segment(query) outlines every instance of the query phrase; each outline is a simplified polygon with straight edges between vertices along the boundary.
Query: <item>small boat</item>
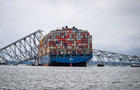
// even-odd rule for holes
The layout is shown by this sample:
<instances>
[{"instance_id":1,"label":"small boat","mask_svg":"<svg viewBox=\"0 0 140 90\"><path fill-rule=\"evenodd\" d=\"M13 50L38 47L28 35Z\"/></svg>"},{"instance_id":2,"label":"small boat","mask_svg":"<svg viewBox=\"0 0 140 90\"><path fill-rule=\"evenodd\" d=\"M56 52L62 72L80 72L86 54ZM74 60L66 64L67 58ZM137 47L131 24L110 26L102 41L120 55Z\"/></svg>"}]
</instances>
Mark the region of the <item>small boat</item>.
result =
<instances>
[{"instance_id":1,"label":"small boat","mask_svg":"<svg viewBox=\"0 0 140 90\"><path fill-rule=\"evenodd\" d=\"M102 63L98 63L97 66L100 67L104 67L104 64Z\"/></svg>"},{"instance_id":2,"label":"small boat","mask_svg":"<svg viewBox=\"0 0 140 90\"><path fill-rule=\"evenodd\" d=\"M138 64L131 64L131 67L140 67L140 65Z\"/></svg>"}]
</instances>

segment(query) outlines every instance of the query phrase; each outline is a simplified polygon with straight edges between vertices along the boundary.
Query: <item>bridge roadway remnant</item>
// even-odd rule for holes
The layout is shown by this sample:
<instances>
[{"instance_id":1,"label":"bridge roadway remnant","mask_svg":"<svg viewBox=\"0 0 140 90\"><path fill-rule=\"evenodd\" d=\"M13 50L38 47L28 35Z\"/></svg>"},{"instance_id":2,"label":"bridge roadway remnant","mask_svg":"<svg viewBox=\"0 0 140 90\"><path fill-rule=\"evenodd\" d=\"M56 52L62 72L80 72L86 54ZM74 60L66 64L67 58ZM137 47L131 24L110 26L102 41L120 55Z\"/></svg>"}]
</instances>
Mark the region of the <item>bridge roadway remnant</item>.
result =
<instances>
[{"instance_id":1,"label":"bridge roadway remnant","mask_svg":"<svg viewBox=\"0 0 140 90\"><path fill-rule=\"evenodd\" d=\"M4 65L13 64L15 65L20 64L26 61L34 60L38 61L35 59L37 59L38 47L38 45L42 37L43 37L42 32L41 30L37 30L37 31L26 36L0 49L0 65L2 64ZM96 59L98 63L104 64L106 62L109 64L114 65L118 65L116 64L122 65L126 63L126 62L133 63L139 63L140 65L140 57L136 56L126 55L118 53L117 53L106 51L95 49L93 49L93 54ZM88 62L89 63L93 62L93 58Z\"/></svg>"}]
</instances>

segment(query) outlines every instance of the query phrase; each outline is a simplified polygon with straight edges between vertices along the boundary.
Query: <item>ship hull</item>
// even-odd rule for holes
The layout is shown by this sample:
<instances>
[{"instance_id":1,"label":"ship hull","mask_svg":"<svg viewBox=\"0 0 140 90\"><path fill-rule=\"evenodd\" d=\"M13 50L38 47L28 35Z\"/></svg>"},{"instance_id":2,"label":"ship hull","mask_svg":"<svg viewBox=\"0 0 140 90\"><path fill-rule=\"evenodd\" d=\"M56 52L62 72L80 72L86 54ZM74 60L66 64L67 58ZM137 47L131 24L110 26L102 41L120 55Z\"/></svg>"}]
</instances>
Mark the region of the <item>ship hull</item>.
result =
<instances>
[{"instance_id":1,"label":"ship hull","mask_svg":"<svg viewBox=\"0 0 140 90\"><path fill-rule=\"evenodd\" d=\"M57 55L53 56L55 55L51 55L43 56L41 59L40 57L39 64L42 65L57 66L71 66L69 65L76 66L86 66L87 61L91 60L93 56L93 54L88 54L90 55L78 55L74 56L70 55L69 56L65 55Z\"/></svg>"},{"instance_id":2,"label":"ship hull","mask_svg":"<svg viewBox=\"0 0 140 90\"><path fill-rule=\"evenodd\" d=\"M85 61L86 62L73 63L63 63L52 61L50 64L50 66L74 66L79 67L77 66L82 67L83 65L83 67L87 66L87 62Z\"/></svg>"}]
</instances>

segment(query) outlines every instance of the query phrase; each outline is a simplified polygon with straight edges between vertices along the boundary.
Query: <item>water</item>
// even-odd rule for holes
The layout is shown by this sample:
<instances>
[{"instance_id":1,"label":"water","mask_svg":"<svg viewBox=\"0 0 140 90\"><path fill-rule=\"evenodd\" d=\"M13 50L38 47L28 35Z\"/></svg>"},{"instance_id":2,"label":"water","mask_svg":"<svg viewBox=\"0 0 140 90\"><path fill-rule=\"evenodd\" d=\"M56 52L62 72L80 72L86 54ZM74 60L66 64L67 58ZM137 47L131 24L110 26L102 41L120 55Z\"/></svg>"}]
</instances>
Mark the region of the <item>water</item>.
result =
<instances>
[{"instance_id":1,"label":"water","mask_svg":"<svg viewBox=\"0 0 140 90\"><path fill-rule=\"evenodd\" d=\"M8 90L6 89L13 90L140 90L140 68L132 67L53 67L33 66L0 66L0 90Z\"/></svg>"}]
</instances>

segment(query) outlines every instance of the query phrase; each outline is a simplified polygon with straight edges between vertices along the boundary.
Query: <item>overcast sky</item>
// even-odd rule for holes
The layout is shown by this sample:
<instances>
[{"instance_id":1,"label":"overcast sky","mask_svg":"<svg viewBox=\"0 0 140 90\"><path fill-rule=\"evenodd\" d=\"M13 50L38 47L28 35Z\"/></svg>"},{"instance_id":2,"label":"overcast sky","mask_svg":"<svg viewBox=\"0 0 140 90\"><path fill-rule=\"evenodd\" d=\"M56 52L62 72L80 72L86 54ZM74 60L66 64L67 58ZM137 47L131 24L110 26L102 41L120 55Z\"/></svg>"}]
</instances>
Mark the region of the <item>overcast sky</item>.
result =
<instances>
[{"instance_id":1,"label":"overcast sky","mask_svg":"<svg viewBox=\"0 0 140 90\"><path fill-rule=\"evenodd\" d=\"M93 36L93 48L99 49L121 53L140 56L140 0L0 0L0 48L11 43L12 42L17 40L39 29L40 29L44 30L44 34L46 34L52 30L57 29L55 28L60 28L63 26L68 25L69 27L76 26L77 28L84 29L88 30Z\"/></svg>"}]
</instances>

